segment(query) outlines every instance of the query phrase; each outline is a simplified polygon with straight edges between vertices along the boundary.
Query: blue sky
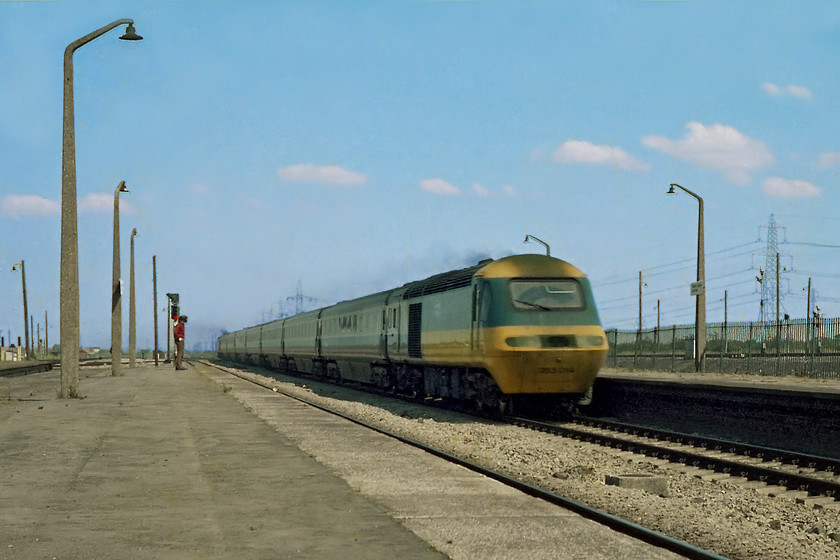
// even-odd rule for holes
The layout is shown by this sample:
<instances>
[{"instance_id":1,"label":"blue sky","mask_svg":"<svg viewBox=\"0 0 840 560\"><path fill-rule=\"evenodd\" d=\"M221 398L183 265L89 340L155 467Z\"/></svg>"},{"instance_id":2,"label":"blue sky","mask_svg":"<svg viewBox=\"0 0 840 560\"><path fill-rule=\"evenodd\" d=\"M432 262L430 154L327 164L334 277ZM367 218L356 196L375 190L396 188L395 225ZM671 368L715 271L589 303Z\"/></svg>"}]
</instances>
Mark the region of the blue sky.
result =
<instances>
[{"instance_id":1,"label":"blue sky","mask_svg":"<svg viewBox=\"0 0 840 560\"><path fill-rule=\"evenodd\" d=\"M590 275L605 328L638 326L638 274L643 273L643 327L661 324L691 324L695 311L689 287L696 274L697 202L687 195L665 196L669 183L678 183L704 197L708 320L723 321L725 291L730 321L759 319L759 268L764 268L770 214L780 226L782 309L793 317L805 316L808 277L823 315L840 317L840 136L840 65L840 5L835 2L552 2L86 1L0 2L0 332L22 337L21 281L10 265L25 259L30 313L41 326L49 313L50 344L58 343L63 53L69 43L119 18L133 18L143 42L119 42L124 26L80 48L74 56L76 145L82 345L109 347L113 188L124 179L131 192L121 196L121 271L128 286L130 232L134 227L139 347L153 346L152 255L157 255L159 307L166 292L180 292L183 312L190 316L186 346L208 345L221 329L235 330L291 311L299 283L310 307L356 297L489 258L544 250L538 243L522 243L528 233L549 243L552 255L573 263ZM124 343L127 348L128 289L123 297Z\"/></svg>"}]
</instances>

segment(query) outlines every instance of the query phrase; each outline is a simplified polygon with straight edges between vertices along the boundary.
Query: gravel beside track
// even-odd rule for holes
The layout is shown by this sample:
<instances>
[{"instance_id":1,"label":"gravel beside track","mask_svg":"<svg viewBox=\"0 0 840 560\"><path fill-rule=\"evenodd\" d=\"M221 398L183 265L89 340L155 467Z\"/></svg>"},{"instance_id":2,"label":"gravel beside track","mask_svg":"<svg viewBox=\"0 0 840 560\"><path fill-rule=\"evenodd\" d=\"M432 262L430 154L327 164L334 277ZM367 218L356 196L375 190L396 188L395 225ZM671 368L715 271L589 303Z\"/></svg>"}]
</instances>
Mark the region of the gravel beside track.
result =
<instances>
[{"instance_id":1,"label":"gravel beside track","mask_svg":"<svg viewBox=\"0 0 840 560\"><path fill-rule=\"evenodd\" d=\"M315 380L273 375L273 383L286 392L331 408L396 433L428 444L602 510L734 560L763 559L840 560L840 512L834 506L815 508L787 497L768 497L758 489L744 487L725 481L711 482L656 464L644 456L625 456L611 449L504 424L481 420L462 414L359 392L351 388L320 383ZM606 475L649 474L668 477L668 496L661 497L641 491L605 485Z\"/></svg>"}]
</instances>

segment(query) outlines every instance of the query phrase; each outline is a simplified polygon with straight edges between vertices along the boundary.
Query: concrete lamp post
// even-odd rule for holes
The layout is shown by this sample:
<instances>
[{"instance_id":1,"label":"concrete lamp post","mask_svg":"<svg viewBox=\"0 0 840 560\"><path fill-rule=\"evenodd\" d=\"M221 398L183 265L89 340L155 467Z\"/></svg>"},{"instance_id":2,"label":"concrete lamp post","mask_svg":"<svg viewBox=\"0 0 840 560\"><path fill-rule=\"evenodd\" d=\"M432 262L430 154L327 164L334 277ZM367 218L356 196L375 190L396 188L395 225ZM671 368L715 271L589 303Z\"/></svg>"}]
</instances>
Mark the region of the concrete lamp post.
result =
<instances>
[{"instance_id":1,"label":"concrete lamp post","mask_svg":"<svg viewBox=\"0 0 840 560\"><path fill-rule=\"evenodd\" d=\"M133 228L130 238L130 293L129 316L129 368L136 368L136 333L135 310L135 277L134 254L134 239L138 234L136 228Z\"/></svg>"},{"instance_id":2,"label":"concrete lamp post","mask_svg":"<svg viewBox=\"0 0 840 560\"><path fill-rule=\"evenodd\" d=\"M119 223L119 193L129 193L124 181L121 181L116 188L114 194L114 213L113 246L112 287L111 364L111 375L115 376L120 374L122 351L122 325L121 306L122 284L120 272L120 246Z\"/></svg>"},{"instance_id":3,"label":"concrete lamp post","mask_svg":"<svg viewBox=\"0 0 840 560\"><path fill-rule=\"evenodd\" d=\"M77 214L73 86L73 69L72 56L77 49L120 25L127 25L126 33L119 39L133 41L143 39L136 33L132 19L119 19L71 43L66 48L64 54L64 73L62 171L61 228L60 297L61 398L78 397L79 369L79 288Z\"/></svg>"},{"instance_id":4,"label":"concrete lamp post","mask_svg":"<svg viewBox=\"0 0 840 560\"><path fill-rule=\"evenodd\" d=\"M154 357L155 367L158 367L159 363L158 346L158 311L157 288L156 261L156 255L153 255L152 261L153 267L153 296L154 318Z\"/></svg>"},{"instance_id":5,"label":"concrete lamp post","mask_svg":"<svg viewBox=\"0 0 840 560\"><path fill-rule=\"evenodd\" d=\"M30 353L29 317L25 277L25 268L24 259L19 263L13 264L12 271L16 271L16 267L20 267L22 278L22 292L24 316L25 338L25 343L23 355L24 359L29 357Z\"/></svg>"},{"instance_id":6,"label":"concrete lamp post","mask_svg":"<svg viewBox=\"0 0 840 560\"><path fill-rule=\"evenodd\" d=\"M706 312L704 258L704 221L703 212L704 206L703 199L693 192L677 184L671 184L667 194L676 194L675 186L696 199L699 203L698 224L697 263L697 280L691 287L691 294L696 297L695 334L695 371L702 372L705 368L706 334Z\"/></svg>"}]
</instances>

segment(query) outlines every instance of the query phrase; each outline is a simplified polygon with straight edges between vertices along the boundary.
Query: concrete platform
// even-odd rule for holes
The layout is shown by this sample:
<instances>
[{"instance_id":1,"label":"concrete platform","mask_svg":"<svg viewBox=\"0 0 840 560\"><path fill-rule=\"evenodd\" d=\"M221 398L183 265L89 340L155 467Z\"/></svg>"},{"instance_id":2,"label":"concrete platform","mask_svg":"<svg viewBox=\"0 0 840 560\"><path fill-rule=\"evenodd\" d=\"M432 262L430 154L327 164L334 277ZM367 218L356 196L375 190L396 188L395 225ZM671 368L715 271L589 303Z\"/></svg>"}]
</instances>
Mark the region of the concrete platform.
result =
<instances>
[{"instance_id":1,"label":"concrete platform","mask_svg":"<svg viewBox=\"0 0 840 560\"><path fill-rule=\"evenodd\" d=\"M716 388L728 390L771 393L798 394L809 396L819 396L826 399L840 399L840 378L812 378L789 375L781 376L753 374L715 373L711 372L695 373L636 370L622 370L606 367L598 373L599 378L642 382L667 383L699 388Z\"/></svg>"},{"instance_id":2,"label":"concrete platform","mask_svg":"<svg viewBox=\"0 0 840 560\"><path fill-rule=\"evenodd\" d=\"M375 503L359 494L317 461L252 414L205 377L195 372L160 368L127 369L124 377L110 377L109 367L90 371L83 367L80 391L85 399L57 400L58 374L51 371L0 383L0 559L62 559L315 558L445 558Z\"/></svg>"},{"instance_id":3,"label":"concrete platform","mask_svg":"<svg viewBox=\"0 0 840 560\"><path fill-rule=\"evenodd\" d=\"M178 372L168 368L141 367L112 378L108 367L82 370L81 399L57 400L58 373L54 371L0 381L0 559L151 558L261 558L374 559L385 558L526 559L555 558L610 559L618 557L664 559L679 556L640 542L391 439L202 365Z\"/></svg>"}]
</instances>

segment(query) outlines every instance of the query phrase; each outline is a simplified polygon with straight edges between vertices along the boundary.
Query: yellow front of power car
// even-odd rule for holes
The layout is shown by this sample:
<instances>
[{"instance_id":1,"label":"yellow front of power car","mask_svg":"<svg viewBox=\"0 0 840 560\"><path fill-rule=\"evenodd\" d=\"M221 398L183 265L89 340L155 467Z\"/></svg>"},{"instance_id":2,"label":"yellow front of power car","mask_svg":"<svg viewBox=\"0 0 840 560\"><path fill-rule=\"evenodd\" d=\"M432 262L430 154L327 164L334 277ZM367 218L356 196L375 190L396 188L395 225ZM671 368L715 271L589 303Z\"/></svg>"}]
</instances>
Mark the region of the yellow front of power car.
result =
<instances>
[{"instance_id":1,"label":"yellow front of power car","mask_svg":"<svg viewBox=\"0 0 840 560\"><path fill-rule=\"evenodd\" d=\"M538 255L522 255L493 262L476 275L479 294L478 335L484 367L492 376L503 394L585 393L591 386L607 355L608 347L606 336L601 326L588 280L580 270L563 261Z\"/></svg>"},{"instance_id":2,"label":"yellow front of power car","mask_svg":"<svg viewBox=\"0 0 840 560\"><path fill-rule=\"evenodd\" d=\"M485 368L489 371L503 394L585 393L591 386L607 355L608 347L603 329L598 325L559 326L555 327L519 325L490 328L485 330Z\"/></svg>"}]
</instances>

